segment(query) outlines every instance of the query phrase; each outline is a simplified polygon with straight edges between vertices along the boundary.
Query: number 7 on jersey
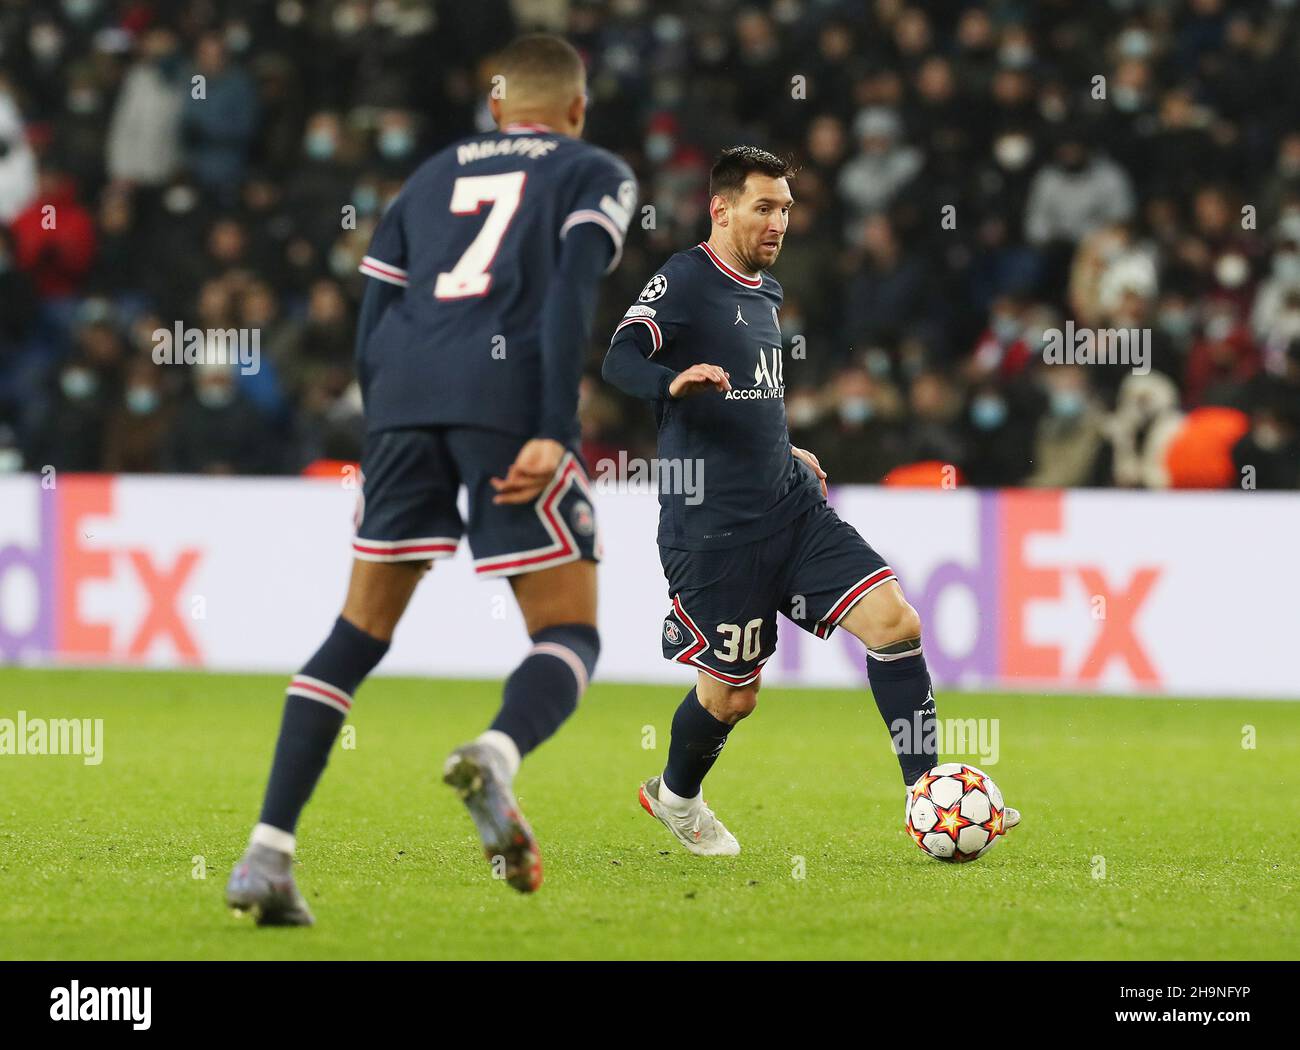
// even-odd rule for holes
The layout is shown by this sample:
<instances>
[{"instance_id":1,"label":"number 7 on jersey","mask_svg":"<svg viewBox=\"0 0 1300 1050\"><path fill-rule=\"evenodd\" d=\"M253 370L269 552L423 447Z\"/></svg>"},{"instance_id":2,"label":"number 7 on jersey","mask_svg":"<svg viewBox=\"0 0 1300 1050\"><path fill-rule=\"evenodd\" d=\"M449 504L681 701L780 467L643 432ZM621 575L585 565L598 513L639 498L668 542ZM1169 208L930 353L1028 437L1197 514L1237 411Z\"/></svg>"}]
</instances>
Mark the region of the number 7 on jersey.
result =
<instances>
[{"instance_id":1,"label":"number 7 on jersey","mask_svg":"<svg viewBox=\"0 0 1300 1050\"><path fill-rule=\"evenodd\" d=\"M520 171L492 175L459 177L455 180L449 210L456 215L478 214L486 202L492 206L479 232L451 270L438 274L434 288L434 298L445 300L486 295L492 278L489 269L522 198L526 174Z\"/></svg>"}]
</instances>

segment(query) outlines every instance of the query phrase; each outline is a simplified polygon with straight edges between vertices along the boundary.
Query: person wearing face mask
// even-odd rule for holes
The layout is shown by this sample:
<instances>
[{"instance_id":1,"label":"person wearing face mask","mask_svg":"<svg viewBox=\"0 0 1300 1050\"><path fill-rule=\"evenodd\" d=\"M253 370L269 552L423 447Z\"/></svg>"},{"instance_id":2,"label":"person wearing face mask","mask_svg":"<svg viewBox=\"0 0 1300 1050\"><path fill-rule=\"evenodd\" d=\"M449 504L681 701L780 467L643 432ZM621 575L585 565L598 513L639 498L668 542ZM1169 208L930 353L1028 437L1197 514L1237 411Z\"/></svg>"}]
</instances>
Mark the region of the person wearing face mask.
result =
<instances>
[{"instance_id":1,"label":"person wearing face mask","mask_svg":"<svg viewBox=\"0 0 1300 1050\"><path fill-rule=\"evenodd\" d=\"M1044 396L1029 383L1021 380L1002 384L989 381L976 385L968 399L964 416L964 443L967 450L967 461L959 464L971 485L993 487L1021 485L1032 469L1035 426L1044 409Z\"/></svg>"},{"instance_id":2,"label":"person wearing face mask","mask_svg":"<svg viewBox=\"0 0 1300 1050\"><path fill-rule=\"evenodd\" d=\"M78 354L67 361L55 376L55 389L39 417L28 444L26 460L29 465L52 466L58 470L92 472L103 470L102 455L103 433L111 392L105 378L84 355Z\"/></svg>"},{"instance_id":3,"label":"person wearing face mask","mask_svg":"<svg viewBox=\"0 0 1300 1050\"><path fill-rule=\"evenodd\" d=\"M171 426L171 412L164 397L162 373L149 357L143 355L134 359L128 367L122 394L109 413L105 434L104 469L116 473L152 473L160 470L162 444Z\"/></svg>"},{"instance_id":4,"label":"person wearing face mask","mask_svg":"<svg viewBox=\"0 0 1300 1050\"><path fill-rule=\"evenodd\" d=\"M391 110L381 114L375 136L375 147L386 172L390 174L405 173L412 168L417 144L416 129L411 115L403 110Z\"/></svg>"},{"instance_id":5,"label":"person wearing face mask","mask_svg":"<svg viewBox=\"0 0 1300 1050\"><path fill-rule=\"evenodd\" d=\"M1232 453L1237 478L1252 477L1255 489L1270 490L1300 490L1300 410L1293 391L1286 391L1279 386L1269 388L1252 414L1250 431L1233 446Z\"/></svg>"},{"instance_id":6,"label":"person wearing face mask","mask_svg":"<svg viewBox=\"0 0 1300 1050\"><path fill-rule=\"evenodd\" d=\"M271 472L280 466L272 436L260 413L238 389L232 365L212 362L193 366L193 391L180 406L164 443L163 466L168 472L191 474L255 474Z\"/></svg>"},{"instance_id":7,"label":"person wearing face mask","mask_svg":"<svg viewBox=\"0 0 1300 1050\"><path fill-rule=\"evenodd\" d=\"M353 198L355 190L364 185L353 157L355 151L340 115L330 110L321 110L309 116L302 138L302 159L293 169L285 194L285 207L292 220L292 228L312 244L320 257L327 258L331 247L340 234L340 208L345 202L357 208L359 222L364 198L359 202Z\"/></svg>"},{"instance_id":8,"label":"person wearing face mask","mask_svg":"<svg viewBox=\"0 0 1300 1050\"><path fill-rule=\"evenodd\" d=\"M1178 355L1183 358L1189 351L1199 323L1199 316L1194 297L1179 288L1173 288L1164 292L1156 307L1155 328L1169 341Z\"/></svg>"},{"instance_id":9,"label":"person wearing face mask","mask_svg":"<svg viewBox=\"0 0 1300 1050\"><path fill-rule=\"evenodd\" d=\"M979 338L969 360L967 371L972 378L981 378L995 374L1001 379L1008 380L1020 374L1032 360L1032 353L1026 338L1024 319L1026 303L1015 295L1002 295L993 302L987 327Z\"/></svg>"},{"instance_id":10,"label":"person wearing face mask","mask_svg":"<svg viewBox=\"0 0 1300 1050\"><path fill-rule=\"evenodd\" d=\"M1043 366L1039 370L1039 377L1047 398L1047 409L1038 423L1034 439L1033 470L1024 483L1031 487L1078 487L1102 483L1106 449L1104 416L1090 391L1088 373L1085 367L1066 365Z\"/></svg>"},{"instance_id":11,"label":"person wearing face mask","mask_svg":"<svg viewBox=\"0 0 1300 1050\"><path fill-rule=\"evenodd\" d=\"M1296 326L1300 313L1300 213L1291 212L1280 222L1268 273L1256 289L1250 312L1250 329L1260 344L1286 343L1300 333Z\"/></svg>"},{"instance_id":12,"label":"person wearing face mask","mask_svg":"<svg viewBox=\"0 0 1300 1050\"><path fill-rule=\"evenodd\" d=\"M1208 309L1202 337L1195 345L1187 361L1184 385L1184 402L1189 409L1208 404L1237 405L1242 403L1244 384L1259 371L1261 362L1259 348L1246 326L1241 324L1230 304L1221 303Z\"/></svg>"},{"instance_id":13,"label":"person wearing face mask","mask_svg":"<svg viewBox=\"0 0 1300 1050\"><path fill-rule=\"evenodd\" d=\"M802 428L808 447L816 449L823 469L841 483L876 483L904 458L898 420L902 411L899 395L887 378L875 378L864 368L855 366L839 370L826 388L819 421ZM807 406L795 398L792 407L803 413L802 420L808 423ZM788 401L787 414L792 430L795 426Z\"/></svg>"}]
</instances>

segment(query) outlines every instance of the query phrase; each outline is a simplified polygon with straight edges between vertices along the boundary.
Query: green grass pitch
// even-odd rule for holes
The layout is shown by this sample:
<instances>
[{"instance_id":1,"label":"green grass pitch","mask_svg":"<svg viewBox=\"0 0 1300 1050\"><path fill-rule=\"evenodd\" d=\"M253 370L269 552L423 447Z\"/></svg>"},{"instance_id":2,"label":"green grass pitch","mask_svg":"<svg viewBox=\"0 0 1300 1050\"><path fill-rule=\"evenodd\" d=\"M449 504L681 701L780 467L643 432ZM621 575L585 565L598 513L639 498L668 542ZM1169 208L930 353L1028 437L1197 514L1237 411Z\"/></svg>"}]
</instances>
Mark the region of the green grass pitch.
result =
<instances>
[{"instance_id":1,"label":"green grass pitch","mask_svg":"<svg viewBox=\"0 0 1300 1050\"><path fill-rule=\"evenodd\" d=\"M0 756L0 957L11 959L308 959L513 958L541 959L1296 958L1300 941L1296 856L1300 841L1300 705L1286 703L1029 697L940 693L941 716L999 718L999 762L987 767L1025 823L974 865L944 865L924 857L902 831L902 785L882 722L867 692L765 689L756 715L736 731L705 789L710 802L743 844L738 859L687 856L635 802L638 782L661 770L680 689L597 684L562 732L527 761L517 787L543 847L547 883L529 899L492 879L460 802L436 778L446 751L480 731L496 707L495 683L379 678L363 686L351 718L355 748L338 748L299 829L298 879L318 918L312 930L260 930L224 910L223 884L256 816L278 723L284 677L0 669L0 716L103 718L105 758L97 767L70 756Z\"/></svg>"}]
</instances>

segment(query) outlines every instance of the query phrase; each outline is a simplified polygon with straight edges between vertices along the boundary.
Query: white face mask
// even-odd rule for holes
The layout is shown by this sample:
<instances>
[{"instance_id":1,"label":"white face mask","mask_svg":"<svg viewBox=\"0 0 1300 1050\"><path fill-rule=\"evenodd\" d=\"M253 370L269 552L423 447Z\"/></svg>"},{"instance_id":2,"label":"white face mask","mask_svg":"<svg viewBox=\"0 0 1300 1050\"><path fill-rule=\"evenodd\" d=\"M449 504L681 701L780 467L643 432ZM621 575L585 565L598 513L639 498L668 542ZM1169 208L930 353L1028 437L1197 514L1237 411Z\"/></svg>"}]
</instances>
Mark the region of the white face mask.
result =
<instances>
[{"instance_id":1,"label":"white face mask","mask_svg":"<svg viewBox=\"0 0 1300 1050\"><path fill-rule=\"evenodd\" d=\"M1247 262L1241 255L1234 253L1229 253L1220 257L1216 263L1214 270L1216 279L1225 288L1237 288L1244 284L1249 276L1249 266Z\"/></svg>"},{"instance_id":2,"label":"white face mask","mask_svg":"<svg viewBox=\"0 0 1300 1050\"><path fill-rule=\"evenodd\" d=\"M1271 452L1277 450L1284 442L1284 438L1280 429L1270 423L1259 423L1254 427L1252 435L1256 444L1265 451Z\"/></svg>"},{"instance_id":3,"label":"white face mask","mask_svg":"<svg viewBox=\"0 0 1300 1050\"><path fill-rule=\"evenodd\" d=\"M1153 50L1152 42L1149 34L1144 30L1137 28L1131 28L1124 31L1120 36L1118 43L1118 51L1124 58L1144 59L1150 56Z\"/></svg>"},{"instance_id":4,"label":"white face mask","mask_svg":"<svg viewBox=\"0 0 1300 1050\"><path fill-rule=\"evenodd\" d=\"M125 400L128 410L135 415L148 415L156 410L160 401L159 394L155 388L147 386L135 386L129 388L126 393Z\"/></svg>"},{"instance_id":5,"label":"white face mask","mask_svg":"<svg viewBox=\"0 0 1300 1050\"><path fill-rule=\"evenodd\" d=\"M809 426L816 422L818 415L818 410L815 401L805 399L796 401L787 405L787 414L789 425L793 427L804 427Z\"/></svg>"},{"instance_id":6,"label":"white face mask","mask_svg":"<svg viewBox=\"0 0 1300 1050\"><path fill-rule=\"evenodd\" d=\"M1293 250L1283 250L1275 253L1273 257L1273 273L1279 281L1289 284L1300 283L1300 252Z\"/></svg>"},{"instance_id":7,"label":"white face mask","mask_svg":"<svg viewBox=\"0 0 1300 1050\"><path fill-rule=\"evenodd\" d=\"M994 149L995 158L1001 167L1010 171L1018 171L1024 168L1033 155L1033 143L1027 136L1019 135L1004 135L995 142Z\"/></svg>"},{"instance_id":8,"label":"white face mask","mask_svg":"<svg viewBox=\"0 0 1300 1050\"><path fill-rule=\"evenodd\" d=\"M210 409L218 409L226 407L234 400L235 392L233 385L200 385L195 392L200 404Z\"/></svg>"},{"instance_id":9,"label":"white face mask","mask_svg":"<svg viewBox=\"0 0 1300 1050\"><path fill-rule=\"evenodd\" d=\"M94 373L87 369L79 367L73 367L65 370L60 379L60 386L65 396L71 400L83 400L93 395L98 390L98 381Z\"/></svg>"},{"instance_id":10,"label":"white face mask","mask_svg":"<svg viewBox=\"0 0 1300 1050\"><path fill-rule=\"evenodd\" d=\"M1133 88L1125 87L1116 87L1112 96L1116 108L1123 112L1130 113L1135 112L1141 108L1144 98L1141 92Z\"/></svg>"}]
</instances>

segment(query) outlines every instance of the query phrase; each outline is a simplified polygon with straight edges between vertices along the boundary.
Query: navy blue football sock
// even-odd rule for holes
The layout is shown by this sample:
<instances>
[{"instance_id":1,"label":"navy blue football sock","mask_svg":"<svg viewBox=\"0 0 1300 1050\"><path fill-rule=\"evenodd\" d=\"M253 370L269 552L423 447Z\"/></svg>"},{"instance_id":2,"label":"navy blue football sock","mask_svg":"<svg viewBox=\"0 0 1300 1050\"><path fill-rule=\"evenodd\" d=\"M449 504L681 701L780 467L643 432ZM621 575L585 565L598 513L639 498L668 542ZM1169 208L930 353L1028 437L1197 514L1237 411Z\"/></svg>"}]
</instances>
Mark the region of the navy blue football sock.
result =
<instances>
[{"instance_id":1,"label":"navy blue football sock","mask_svg":"<svg viewBox=\"0 0 1300 1050\"><path fill-rule=\"evenodd\" d=\"M663 777L664 784L675 794L687 800L700 795L703 780L715 763L733 726L717 719L701 704L696 689L692 688L675 712L672 723L669 754Z\"/></svg>"},{"instance_id":2,"label":"navy blue football sock","mask_svg":"<svg viewBox=\"0 0 1300 1050\"><path fill-rule=\"evenodd\" d=\"M389 649L389 643L372 636L339 617L325 642L291 681L285 703L280 731L260 822L291 834L327 762L330 751L352 703L352 694Z\"/></svg>"},{"instance_id":3,"label":"navy blue football sock","mask_svg":"<svg viewBox=\"0 0 1300 1050\"><path fill-rule=\"evenodd\" d=\"M533 648L505 682L502 705L490 729L504 733L512 739L521 758L548 739L574 711L595 667L600 648L599 634L595 626L584 624L567 624L545 628L532 635Z\"/></svg>"},{"instance_id":4,"label":"navy blue football sock","mask_svg":"<svg viewBox=\"0 0 1300 1050\"><path fill-rule=\"evenodd\" d=\"M867 651L867 667L870 684L878 708L890 732L905 783L909 785L937 763L937 717L930 679L918 638Z\"/></svg>"}]
</instances>

